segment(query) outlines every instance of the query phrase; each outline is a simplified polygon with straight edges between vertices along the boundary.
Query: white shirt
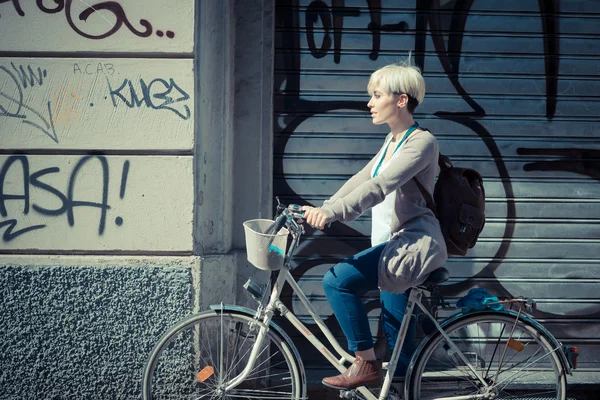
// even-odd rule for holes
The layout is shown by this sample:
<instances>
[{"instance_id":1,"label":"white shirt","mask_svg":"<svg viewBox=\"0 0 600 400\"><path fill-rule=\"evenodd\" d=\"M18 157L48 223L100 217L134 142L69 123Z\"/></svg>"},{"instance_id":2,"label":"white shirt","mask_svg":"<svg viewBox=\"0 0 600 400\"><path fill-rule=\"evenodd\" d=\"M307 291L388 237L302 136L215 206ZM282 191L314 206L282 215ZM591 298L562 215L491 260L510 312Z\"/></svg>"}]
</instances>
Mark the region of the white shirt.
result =
<instances>
[{"instance_id":1,"label":"white shirt","mask_svg":"<svg viewBox=\"0 0 600 400\"><path fill-rule=\"evenodd\" d=\"M394 209L396 193L395 191L388 194L383 201L372 208L372 221L371 246L375 246L388 241L391 236L391 220ZM380 163L386 152L385 150L391 140L391 137L388 142L384 144L382 153L380 157L378 157L371 171L371 177L374 177L376 168ZM398 148L389 160L382 163L379 169L378 174L385 170L385 169L393 158L398 156L399 153Z\"/></svg>"}]
</instances>

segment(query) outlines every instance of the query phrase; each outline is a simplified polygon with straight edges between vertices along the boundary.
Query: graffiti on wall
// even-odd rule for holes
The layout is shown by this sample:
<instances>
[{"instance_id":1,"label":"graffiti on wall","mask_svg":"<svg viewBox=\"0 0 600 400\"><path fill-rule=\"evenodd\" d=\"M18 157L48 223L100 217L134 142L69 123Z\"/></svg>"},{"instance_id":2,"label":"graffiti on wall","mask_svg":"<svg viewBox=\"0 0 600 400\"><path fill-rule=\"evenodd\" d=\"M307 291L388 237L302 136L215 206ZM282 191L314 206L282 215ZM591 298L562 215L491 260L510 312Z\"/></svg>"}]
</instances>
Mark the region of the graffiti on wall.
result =
<instances>
[{"instance_id":1,"label":"graffiti on wall","mask_svg":"<svg viewBox=\"0 0 600 400\"><path fill-rule=\"evenodd\" d=\"M461 86L458 77L460 70L460 61L462 42L469 13L474 0L456 2L435 0L418 0L416 4L416 22L413 30L415 39L414 47L417 65L425 67L424 57L427 36L431 37L437 54L449 79L456 88L458 92L471 107L476 115L485 114L484 110L477 104ZM334 62L338 65L341 61L342 44L344 33L344 19L361 16L361 8L345 6L345 0L332 0L330 7L321 0L314 0L308 6L305 12L306 37L311 54L316 58L322 58L329 52L333 43ZM559 64L559 51L558 20L556 16L559 10L559 0L539 1L539 14L542 21L542 26L547 88L546 86L547 117L551 118L556 110L556 99ZM392 23L382 24L382 0L366 0L370 21L366 27L373 37L369 58L374 61L378 59L381 49L381 35L386 32L408 34L408 21L402 20ZM316 43L314 28L317 21L322 25L323 34L320 44ZM448 36L443 33L449 31L454 34Z\"/></svg>"},{"instance_id":2,"label":"graffiti on wall","mask_svg":"<svg viewBox=\"0 0 600 400\"><path fill-rule=\"evenodd\" d=\"M43 217L59 217L64 216L68 221L68 226L72 227L76 224L74 209L80 207L87 207L99 210L98 227L98 235L103 235L105 230L107 214L111 207L108 203L108 195L110 174L108 160L103 156L85 156L77 160L69 174L67 188L64 193L58 188L44 181L45 176L55 174L61 174L61 170L58 166L49 167L38 170L31 170L28 157L24 155L12 155L5 160L0 170L0 215L4 220L0 222L0 228L5 228L2 238L3 242L10 242L18 237L31 231L46 228L46 224L40 224L29 226L21 226L19 216L25 217L32 211ZM76 193L76 185L80 179L87 179L80 171L90 168L93 163L97 173L92 174L99 179L95 186L99 186L98 201L78 200ZM123 199L125 195L130 164L130 160L124 160L120 177L119 199ZM18 216L12 216L8 213L7 202L16 202L21 205ZM4 187L7 181L13 182L13 186L22 188L19 193L10 192ZM37 189L43 194L42 199L32 198L32 188ZM121 226L124 220L120 215L113 220L117 226ZM15 176L22 177L21 182L16 183ZM49 207L46 203L59 203L53 207Z\"/></svg>"},{"instance_id":3,"label":"graffiti on wall","mask_svg":"<svg viewBox=\"0 0 600 400\"><path fill-rule=\"evenodd\" d=\"M489 154L489 162L495 165L497 179L502 190L505 206L504 229L497 241L498 247L484 257L490 262L469 278L443 287L447 296L459 295L475 285L486 287L501 296L515 294L494 276L509 253L519 212L507 158L514 162L519 156L542 156L560 158L547 161L524 162L523 172L545 171L574 173L597 179L600 174L597 162L600 150L581 148L539 148L519 146L515 154L508 154L499 145L489 126L490 113L472 90L464 86L463 66L466 42L470 39L469 22L474 0L462 1L419 0L393 4L384 0L347 1L341 0L315 0L306 2L280 1L277 19L280 28L277 39L280 48L301 49L306 45L308 56L302 51L282 51L276 57L276 68L280 71L274 87L281 88L280 117L274 129L282 134L275 139L275 153L285 155L287 147L303 124L316 116L338 111L367 111L366 100L320 98L315 101L302 95L302 80L315 73L315 68L347 71L368 69L368 60L373 62L371 70L382 66L381 59L397 55L396 59L413 50L416 62L426 74L440 65L443 74L465 106L466 111L448 111L441 107L432 112L433 118L450 122L477 136ZM541 29L533 33L540 38L538 51L527 55L531 58L540 57L543 66L544 86L545 113L540 116L550 123L557 117L561 57L559 21L561 1L537 1L537 14L527 9L528 16L535 16ZM330 265L338 260L323 256L332 246L332 239L323 244L315 240L309 242L302 250L308 259L299 263L294 272L297 279L325 265ZM361 251L367 246L368 240L347 240L347 238L361 238L363 234L345 224L336 223L324 231L325 236L331 238L340 237L348 253ZM284 175L275 190L302 204L311 202L285 178L284 156L275 159L274 169ZM550 317L554 315L550 309L538 311L538 317ZM377 300L366 305L369 310L379 307ZM586 311L586 316L599 315L597 309ZM397 49L389 48L394 39L401 44ZM300 72L305 69L313 69L309 74ZM365 47L365 38L370 41ZM318 65L315 60L324 60ZM441 74L436 70L436 79Z\"/></svg>"},{"instance_id":4,"label":"graffiti on wall","mask_svg":"<svg viewBox=\"0 0 600 400\"><path fill-rule=\"evenodd\" d=\"M47 52L72 52L76 51L93 52L123 52L127 53L144 52L193 53L195 8L195 0L181 0L174 2L167 0L149 0L141 2L128 2L109 0L0 0L0 36L2 40L0 50L22 52L36 51Z\"/></svg>"},{"instance_id":5,"label":"graffiti on wall","mask_svg":"<svg viewBox=\"0 0 600 400\"><path fill-rule=\"evenodd\" d=\"M115 88L111 84L107 77L107 82L112 102L115 108L120 101L130 108L145 106L157 110L167 110L172 112L184 120L188 120L192 114L189 107L186 103L191 97L177 85L173 78L167 80L159 78L154 79L147 83L142 79L139 80L140 91L138 92L134 87L134 83L128 79L124 79L121 85ZM176 103L182 103L179 109Z\"/></svg>"},{"instance_id":6,"label":"graffiti on wall","mask_svg":"<svg viewBox=\"0 0 600 400\"><path fill-rule=\"evenodd\" d=\"M84 155L68 155L20 154L0 155L0 253L30 249L61 251L88 251L114 249L125 251L166 251L173 250L183 251L191 249L193 194L192 175L193 157L146 156L142 155L104 155L97 151ZM172 179L173 175L181 178Z\"/></svg>"},{"instance_id":7,"label":"graffiti on wall","mask_svg":"<svg viewBox=\"0 0 600 400\"><path fill-rule=\"evenodd\" d=\"M54 0L53 2L41 0L37 0L36 4L38 11L47 14L51 14L64 13L67 22L71 29L79 35L85 38L98 40L110 37L124 27L135 36L143 38L149 37L154 33L159 37L164 37L170 39L175 38L175 33L171 30L154 30L153 26L147 19L139 19L139 27L134 26L130 21L122 5L116 1L106 1L89 4L87 2L68 0ZM98 33L85 32L87 28L78 26L75 21L82 21L90 24L94 28L99 25L106 27L104 32ZM0 4L5 3L10 3L19 16L24 17L25 13L20 3L20 0L0 0ZM95 18L99 23L95 24L91 22ZM110 13L106 17L103 13Z\"/></svg>"},{"instance_id":8,"label":"graffiti on wall","mask_svg":"<svg viewBox=\"0 0 600 400\"><path fill-rule=\"evenodd\" d=\"M47 108L43 110L37 110L25 104L24 91L29 88L41 87L47 74L47 70L40 67L34 68L30 65L16 65L11 62L10 66L0 65L0 82L5 79L5 83L0 89L0 117L16 119L47 136L56 143L58 143L58 138L56 133L52 110L52 105L50 101L47 102Z\"/></svg>"},{"instance_id":9,"label":"graffiti on wall","mask_svg":"<svg viewBox=\"0 0 600 400\"><path fill-rule=\"evenodd\" d=\"M36 62L13 59L0 60L0 112L2 147L9 148L35 147L52 148L57 145L73 148L120 148L123 143L123 132L128 132L129 143L142 142L158 147L191 146L192 140L193 78L192 63L187 60L170 61L165 66L158 62L149 62L141 68L135 60L47 60ZM73 132L86 132L83 136ZM167 130L171 135L162 135Z\"/></svg>"},{"instance_id":10,"label":"graffiti on wall","mask_svg":"<svg viewBox=\"0 0 600 400\"><path fill-rule=\"evenodd\" d=\"M149 60L142 65L135 59L38 59L1 58L0 66L0 252L27 249L103 249L109 246L119 249L191 249L192 196L191 149L193 143L193 60ZM151 211L168 208L165 204L176 204L177 216L168 212L157 220ZM144 150L175 151L179 157L144 155ZM166 189L170 180L166 175L182 177L188 184ZM157 232L141 240L140 232ZM160 238L159 232L170 232L167 240Z\"/></svg>"}]
</instances>

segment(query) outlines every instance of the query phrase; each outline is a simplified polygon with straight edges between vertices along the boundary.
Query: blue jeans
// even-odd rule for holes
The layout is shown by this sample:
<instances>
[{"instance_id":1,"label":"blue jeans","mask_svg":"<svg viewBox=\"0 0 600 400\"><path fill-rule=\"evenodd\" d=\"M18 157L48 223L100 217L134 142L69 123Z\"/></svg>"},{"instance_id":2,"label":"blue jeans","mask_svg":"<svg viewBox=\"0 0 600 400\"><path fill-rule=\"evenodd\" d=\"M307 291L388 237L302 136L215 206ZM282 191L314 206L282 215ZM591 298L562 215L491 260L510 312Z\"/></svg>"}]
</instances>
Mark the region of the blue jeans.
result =
<instances>
[{"instance_id":1,"label":"blue jeans","mask_svg":"<svg viewBox=\"0 0 600 400\"><path fill-rule=\"evenodd\" d=\"M368 350L373 347L373 340L366 310L360 297L361 293L378 289L378 264L380 256L385 246L384 243L363 251L333 266L325 275L323 279L324 290L329 303L348 341L349 350L354 351ZM394 348L410 291L401 294L397 294L380 291L381 311L381 320L384 333L391 352ZM403 376L414 351L414 343L416 324L413 316L407 333L396 371L396 376Z\"/></svg>"}]
</instances>

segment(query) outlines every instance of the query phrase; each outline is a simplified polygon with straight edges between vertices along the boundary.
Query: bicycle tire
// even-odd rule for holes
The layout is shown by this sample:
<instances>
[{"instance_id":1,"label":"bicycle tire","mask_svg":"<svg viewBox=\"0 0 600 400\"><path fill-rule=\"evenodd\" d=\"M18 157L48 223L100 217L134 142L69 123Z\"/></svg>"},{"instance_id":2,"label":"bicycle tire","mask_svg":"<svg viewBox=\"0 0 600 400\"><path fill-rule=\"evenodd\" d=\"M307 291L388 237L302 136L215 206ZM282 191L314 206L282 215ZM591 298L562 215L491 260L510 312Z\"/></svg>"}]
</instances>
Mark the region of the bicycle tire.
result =
<instances>
[{"instance_id":1,"label":"bicycle tire","mask_svg":"<svg viewBox=\"0 0 600 400\"><path fill-rule=\"evenodd\" d=\"M522 319L517 319L515 315L496 312L467 314L449 323L444 330L488 384L496 382L494 389L488 396L481 396L477 398L510 399L539 399L564 400L566 396L566 373L557 353L563 350L556 347L546 334ZM440 332L436 331L424 341L417 353L407 379L408 384L405 389L405 398L417 400L427 400L455 396L471 396L484 394L484 386L456 355Z\"/></svg>"},{"instance_id":2,"label":"bicycle tire","mask_svg":"<svg viewBox=\"0 0 600 400\"><path fill-rule=\"evenodd\" d=\"M235 388L225 393L221 389L220 378L231 379L239 374L245 366L259 328L251 329L249 323L253 321L252 317L237 311L222 311L210 310L192 316L182 321L165 333L154 348L144 369L142 398L146 400L179 399L301 399L305 383L300 376L298 361L283 337L272 329L268 331L253 369L247 379Z\"/></svg>"}]
</instances>

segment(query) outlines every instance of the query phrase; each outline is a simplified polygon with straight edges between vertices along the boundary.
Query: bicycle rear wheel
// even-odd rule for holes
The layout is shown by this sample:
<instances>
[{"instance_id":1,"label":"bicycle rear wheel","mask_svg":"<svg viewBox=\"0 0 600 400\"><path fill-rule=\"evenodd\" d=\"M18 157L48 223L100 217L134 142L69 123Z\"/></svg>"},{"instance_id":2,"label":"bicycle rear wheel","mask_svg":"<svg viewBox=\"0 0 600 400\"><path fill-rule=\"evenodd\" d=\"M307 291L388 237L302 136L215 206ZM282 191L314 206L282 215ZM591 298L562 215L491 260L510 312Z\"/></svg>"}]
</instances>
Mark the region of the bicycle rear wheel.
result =
<instances>
[{"instance_id":1,"label":"bicycle rear wheel","mask_svg":"<svg viewBox=\"0 0 600 400\"><path fill-rule=\"evenodd\" d=\"M259 329L248 324L254 320L251 316L233 311L207 311L188 318L169 330L161 339L153 351L145 368L143 384L143 400L180 399L299 399L303 390L303 383L294 354L283 338L271 329L264 339L253 369L247 379L235 388L225 392L224 383L236 377L246 366Z\"/></svg>"},{"instance_id":2,"label":"bicycle rear wheel","mask_svg":"<svg viewBox=\"0 0 600 400\"><path fill-rule=\"evenodd\" d=\"M447 341L437 330L423 346L417 357L408 381L406 397L416 400L430 400L455 396L474 396L462 398L497 399L517 399L564 400L566 395L566 374L557 353L563 350L554 346L544 334L534 327L510 314L494 313L482 313L463 316L447 326L443 329L466 358L488 385L494 384L492 391L485 391L485 386L449 346Z\"/></svg>"}]
</instances>

